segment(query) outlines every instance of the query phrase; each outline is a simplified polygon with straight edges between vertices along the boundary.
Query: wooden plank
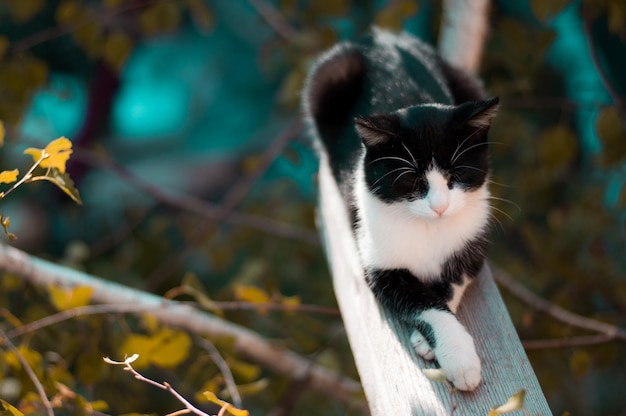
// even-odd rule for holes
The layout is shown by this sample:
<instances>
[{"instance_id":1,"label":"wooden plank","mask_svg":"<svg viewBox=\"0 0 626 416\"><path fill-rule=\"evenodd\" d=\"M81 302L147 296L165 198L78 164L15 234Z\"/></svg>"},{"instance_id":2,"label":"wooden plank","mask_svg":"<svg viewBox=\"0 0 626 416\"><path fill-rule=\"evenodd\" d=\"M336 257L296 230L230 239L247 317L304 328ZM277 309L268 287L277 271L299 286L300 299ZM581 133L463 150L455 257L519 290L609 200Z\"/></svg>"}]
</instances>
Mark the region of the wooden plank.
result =
<instances>
[{"instance_id":1,"label":"wooden plank","mask_svg":"<svg viewBox=\"0 0 626 416\"><path fill-rule=\"evenodd\" d=\"M326 253L332 272L335 292L355 360L372 415L487 415L489 410L506 402L511 395L522 389L526 390L525 408L534 415L552 415L488 267L467 291L459 309L459 317L473 336L483 364L483 381L476 391L451 393L445 383L433 382L426 378L420 369L436 367L432 362L426 362L417 356L410 345L407 332L401 324L380 307L366 283L345 206L326 160L320 162L319 183L320 191L319 224L324 240Z\"/></svg>"}]
</instances>

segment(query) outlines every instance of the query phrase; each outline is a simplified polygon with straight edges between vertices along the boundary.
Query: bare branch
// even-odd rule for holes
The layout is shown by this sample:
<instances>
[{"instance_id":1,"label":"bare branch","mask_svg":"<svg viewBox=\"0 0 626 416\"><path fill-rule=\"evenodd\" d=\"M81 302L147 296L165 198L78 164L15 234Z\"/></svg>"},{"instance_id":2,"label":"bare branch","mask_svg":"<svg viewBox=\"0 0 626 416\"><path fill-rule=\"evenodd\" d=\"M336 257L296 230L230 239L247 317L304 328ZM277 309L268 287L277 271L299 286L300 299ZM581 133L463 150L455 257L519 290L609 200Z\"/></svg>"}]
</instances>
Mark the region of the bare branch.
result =
<instances>
[{"instance_id":1,"label":"bare branch","mask_svg":"<svg viewBox=\"0 0 626 416\"><path fill-rule=\"evenodd\" d=\"M179 302L169 301L160 297L61 266L29 255L12 247L0 243L0 266L4 271L21 276L34 284L44 287L51 285L70 286L85 285L93 288L92 301L113 304L136 304L142 313L151 307L150 314L162 322L197 334L215 338L230 337L235 340L233 347L235 352L261 364L271 371L296 379L310 371L309 385L311 389L330 395L346 403L361 390L359 383L317 365L310 366L310 360L269 341L253 331Z\"/></svg>"},{"instance_id":2,"label":"bare branch","mask_svg":"<svg viewBox=\"0 0 626 416\"><path fill-rule=\"evenodd\" d=\"M248 194L256 182L260 179L275 160L279 156L290 141L302 131L303 122L297 116L271 143L261 156L255 171L248 175L243 177L233 185L219 206L214 221L199 226L188 239L188 245L180 251L164 259L151 275L147 277L147 289L152 290L158 287L166 278L177 270L186 258L190 256L198 245L208 240L211 235L217 230L222 223L230 218L236 208Z\"/></svg>"},{"instance_id":3,"label":"bare branch","mask_svg":"<svg viewBox=\"0 0 626 416\"><path fill-rule=\"evenodd\" d=\"M478 72L488 28L488 18L489 0L445 0L443 10L443 20L441 28L438 47L440 52L445 59L451 63L475 73Z\"/></svg>"},{"instance_id":4,"label":"bare branch","mask_svg":"<svg viewBox=\"0 0 626 416\"><path fill-rule=\"evenodd\" d=\"M522 345L526 350L549 349L565 348L582 347L596 345L614 341L615 337L603 334L598 335L584 336L556 339L528 340L522 341Z\"/></svg>"},{"instance_id":5,"label":"bare branch","mask_svg":"<svg viewBox=\"0 0 626 416\"><path fill-rule=\"evenodd\" d=\"M495 280L510 293L533 308L546 313L556 319L569 325L602 334L613 339L617 339L622 341L626 341L626 331L616 326L612 325L576 314L566 310L538 296L513 279L509 274L496 266L493 266L493 275Z\"/></svg>"},{"instance_id":6,"label":"bare branch","mask_svg":"<svg viewBox=\"0 0 626 416\"><path fill-rule=\"evenodd\" d=\"M118 313L125 314L131 313L135 314L142 313L149 313L158 308L153 305L131 304L118 303L120 304L107 304L89 305L65 310L38 320L28 323L7 331L6 334L9 339L13 339L20 336L38 331L43 328L81 316ZM293 312L316 313L334 316L340 316L339 311L335 308L328 307L317 305L287 305L271 303L257 303L237 301L231 302L212 302L216 310L274 310L284 312ZM202 310L202 305L195 302L181 302L180 304L190 305Z\"/></svg>"},{"instance_id":7,"label":"bare branch","mask_svg":"<svg viewBox=\"0 0 626 416\"><path fill-rule=\"evenodd\" d=\"M29 364L19 351L11 341L4 331L0 330L0 338L2 338L3 343L7 345L10 350L14 353L20 362L23 368L34 385L41 399L42 403L46 409L48 416L54 416L54 412L51 404L46 394L43 386L37 377L35 373Z\"/></svg>"},{"instance_id":8,"label":"bare branch","mask_svg":"<svg viewBox=\"0 0 626 416\"><path fill-rule=\"evenodd\" d=\"M169 414L169 416L182 414L191 413L201 416L211 416L194 406L171 386L168 382L160 383L144 376L138 372L132 367L132 362L138 357L137 353L121 362L115 361L105 357L103 361L113 365L123 365L125 370L131 372L134 376L134 378L161 389L169 392L185 406L185 410L182 410Z\"/></svg>"},{"instance_id":9,"label":"bare branch","mask_svg":"<svg viewBox=\"0 0 626 416\"><path fill-rule=\"evenodd\" d=\"M197 343L208 352L213 361L219 369L223 376L231 398L236 407L241 408L242 406L242 400L229 367L214 344L203 338L197 336Z\"/></svg>"},{"instance_id":10,"label":"bare branch","mask_svg":"<svg viewBox=\"0 0 626 416\"><path fill-rule=\"evenodd\" d=\"M263 0L248 0L248 2L277 34L285 40L289 42L293 41L296 37L298 33L287 21L270 3Z\"/></svg>"},{"instance_id":11,"label":"bare branch","mask_svg":"<svg viewBox=\"0 0 626 416\"><path fill-rule=\"evenodd\" d=\"M592 30L591 29L591 24L588 20L583 18L583 27L592 62L603 85L613 100L613 101L622 121L622 127L626 129L626 98L620 95L611 82L601 65L597 52L596 47L593 42Z\"/></svg>"}]
</instances>

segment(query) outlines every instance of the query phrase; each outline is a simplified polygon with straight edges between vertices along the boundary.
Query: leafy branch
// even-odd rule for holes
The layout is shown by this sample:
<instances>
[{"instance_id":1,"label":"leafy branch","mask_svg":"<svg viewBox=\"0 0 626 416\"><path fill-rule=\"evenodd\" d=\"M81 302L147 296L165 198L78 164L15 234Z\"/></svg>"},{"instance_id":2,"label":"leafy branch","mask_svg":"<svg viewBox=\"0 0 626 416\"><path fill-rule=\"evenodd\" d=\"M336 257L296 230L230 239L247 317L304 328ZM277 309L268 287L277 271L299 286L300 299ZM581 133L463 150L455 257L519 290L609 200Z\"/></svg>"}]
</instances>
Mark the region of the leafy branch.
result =
<instances>
[{"instance_id":1,"label":"leafy branch","mask_svg":"<svg viewBox=\"0 0 626 416\"><path fill-rule=\"evenodd\" d=\"M70 157L73 151L71 141L64 137L61 137L49 143L44 149L32 148L25 149L24 153L33 157L33 164L23 176L18 180L19 174L19 169L7 170L0 172L0 184L6 184L13 185L7 190L0 193L0 200L5 198L19 187L25 184L40 181L48 181L54 184L68 195L78 204L82 204L79 193L66 171L66 164ZM0 223L10 241L14 241L17 237L13 233L9 232L10 222L9 217L0 213ZM0 125L0 147L3 143L4 135L4 127ZM46 169L40 174L35 174L38 168Z\"/></svg>"},{"instance_id":2,"label":"leafy branch","mask_svg":"<svg viewBox=\"0 0 626 416\"><path fill-rule=\"evenodd\" d=\"M310 360L267 340L256 332L197 309L187 304L168 300L158 296L115 283L72 269L31 256L11 246L0 245L0 262L5 272L16 274L36 285L44 287L57 286L69 287L86 286L92 288L91 301L112 304L119 304L121 308L133 313L142 313L149 310L154 317L163 323L183 329L195 334L217 338L226 337L234 339L233 351L263 365L271 371L296 379L308 375L309 388L332 396L343 402L349 402L353 396L362 390L359 383L347 377L343 377L319 365L311 365ZM21 328L17 328L10 336L15 336Z\"/></svg>"},{"instance_id":3,"label":"leafy branch","mask_svg":"<svg viewBox=\"0 0 626 416\"><path fill-rule=\"evenodd\" d=\"M172 416L186 414L193 414L201 416L211 416L193 405L179 393L167 382L160 383L144 376L137 371L132 367L132 363L139 358L138 353L126 358L122 361L114 361L107 357L103 358L106 363L113 365L120 365L124 366L124 370L132 373L135 379L142 381L146 383L167 391L170 393L185 406L185 408L167 415ZM220 410L216 416L223 416L228 413L234 416L249 416L249 411L239 409L229 403L219 399L211 392L206 391L204 395L208 400L220 406Z\"/></svg>"}]
</instances>

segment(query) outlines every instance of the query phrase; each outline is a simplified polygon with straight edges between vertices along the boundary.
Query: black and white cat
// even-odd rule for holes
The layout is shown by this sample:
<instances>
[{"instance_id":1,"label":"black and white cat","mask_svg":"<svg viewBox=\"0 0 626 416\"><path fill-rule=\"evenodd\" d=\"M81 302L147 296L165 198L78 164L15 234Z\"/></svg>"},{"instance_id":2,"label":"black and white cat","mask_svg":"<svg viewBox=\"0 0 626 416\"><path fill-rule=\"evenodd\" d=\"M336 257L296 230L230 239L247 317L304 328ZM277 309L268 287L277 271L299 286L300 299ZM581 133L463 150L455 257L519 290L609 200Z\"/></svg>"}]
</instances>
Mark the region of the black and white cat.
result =
<instances>
[{"instance_id":1,"label":"black and white cat","mask_svg":"<svg viewBox=\"0 0 626 416\"><path fill-rule=\"evenodd\" d=\"M304 109L319 151L326 155L333 173L351 210L357 243L369 286L379 301L412 329L411 341L417 352L427 360L436 358L450 381L460 390L473 390L481 382L481 364L471 336L454 315L464 290L483 266L487 242L487 230L490 217L488 182L489 173L487 132L498 107L498 98L487 99L479 80L442 60L429 46L407 34L397 34L375 29L360 42L341 43L319 58L309 76L303 98Z\"/></svg>"}]
</instances>

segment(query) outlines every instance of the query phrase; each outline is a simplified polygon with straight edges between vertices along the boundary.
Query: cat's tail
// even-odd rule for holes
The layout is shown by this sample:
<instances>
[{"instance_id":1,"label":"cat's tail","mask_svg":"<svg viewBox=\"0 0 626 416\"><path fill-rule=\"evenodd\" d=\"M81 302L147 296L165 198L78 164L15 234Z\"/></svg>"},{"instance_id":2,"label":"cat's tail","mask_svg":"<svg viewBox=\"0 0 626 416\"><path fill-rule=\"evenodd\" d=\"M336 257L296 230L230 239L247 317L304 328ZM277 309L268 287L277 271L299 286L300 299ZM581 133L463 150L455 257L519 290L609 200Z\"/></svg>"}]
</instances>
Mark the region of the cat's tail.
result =
<instances>
[{"instance_id":1,"label":"cat's tail","mask_svg":"<svg viewBox=\"0 0 626 416\"><path fill-rule=\"evenodd\" d=\"M355 106L364 89L366 78L366 62L364 56L356 47L347 42L332 49L320 58L309 74L303 94L303 106L307 120L321 141L327 148L340 139L346 128L354 128L352 121Z\"/></svg>"}]
</instances>

